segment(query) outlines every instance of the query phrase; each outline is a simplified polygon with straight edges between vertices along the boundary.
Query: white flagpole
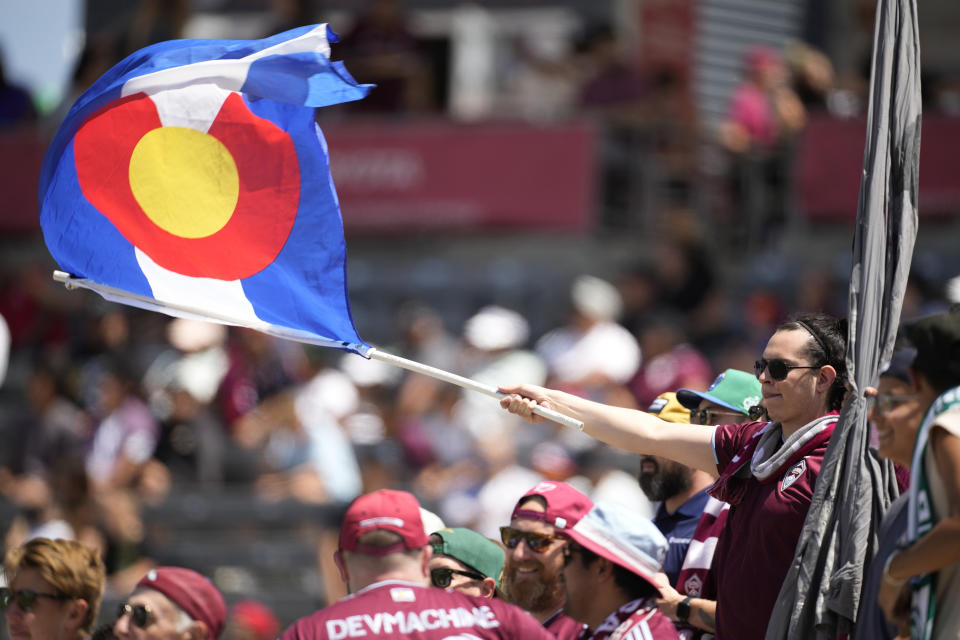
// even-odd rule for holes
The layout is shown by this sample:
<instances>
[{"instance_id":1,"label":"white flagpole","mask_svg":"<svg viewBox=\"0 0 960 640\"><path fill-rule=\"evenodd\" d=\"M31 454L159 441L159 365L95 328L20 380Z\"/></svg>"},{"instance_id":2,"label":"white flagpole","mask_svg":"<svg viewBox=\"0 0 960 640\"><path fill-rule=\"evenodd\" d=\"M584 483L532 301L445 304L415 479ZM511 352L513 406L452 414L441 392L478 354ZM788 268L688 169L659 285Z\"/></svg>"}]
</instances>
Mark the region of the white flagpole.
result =
<instances>
[{"instance_id":1,"label":"white flagpole","mask_svg":"<svg viewBox=\"0 0 960 640\"><path fill-rule=\"evenodd\" d=\"M64 284L67 289L85 288L96 292L106 299L172 315L216 322L223 324L246 327L283 338L324 347L351 347L348 343L332 340L323 340L305 333L268 324L256 325L248 321L172 303L167 303L81 278L77 278L63 271L53 271L53 279ZM465 377L372 348L362 355L374 359L499 399L506 396L493 387ZM533 412L564 426L582 431L584 423L558 412L537 406Z\"/></svg>"},{"instance_id":2,"label":"white flagpole","mask_svg":"<svg viewBox=\"0 0 960 640\"><path fill-rule=\"evenodd\" d=\"M494 387L442 370L372 348L368 353L369 358L378 360L415 372L432 377L496 398L502 398L506 395ZM532 412L536 414L570 428L583 431L583 422L549 409L537 405Z\"/></svg>"}]
</instances>

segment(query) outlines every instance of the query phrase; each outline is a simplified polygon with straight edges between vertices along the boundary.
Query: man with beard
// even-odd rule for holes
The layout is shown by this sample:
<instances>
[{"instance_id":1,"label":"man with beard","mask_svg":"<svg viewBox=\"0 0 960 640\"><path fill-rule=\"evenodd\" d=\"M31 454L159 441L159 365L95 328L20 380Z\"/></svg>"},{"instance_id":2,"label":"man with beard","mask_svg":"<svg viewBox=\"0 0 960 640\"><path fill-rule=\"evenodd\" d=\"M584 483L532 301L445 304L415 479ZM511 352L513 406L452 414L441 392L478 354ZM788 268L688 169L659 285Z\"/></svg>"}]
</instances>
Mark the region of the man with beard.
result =
<instances>
[{"instance_id":1,"label":"man with beard","mask_svg":"<svg viewBox=\"0 0 960 640\"><path fill-rule=\"evenodd\" d=\"M565 597L562 578L563 562L563 550L567 543L566 539L558 535L574 526L593 506L591 500L584 494L566 483L545 481L539 483L522 496L515 506L509 526L501 527L501 539L506 548L506 555L502 587L508 601L527 611L556 637L562 640L577 638L585 626L562 613Z\"/></svg>"},{"instance_id":2,"label":"man with beard","mask_svg":"<svg viewBox=\"0 0 960 640\"><path fill-rule=\"evenodd\" d=\"M670 585L676 585L694 533L709 500L706 489L713 484L714 477L705 472L656 456L642 456L639 480L642 489L650 500L662 502L652 520L668 540L669 548L663 563L663 572L667 575ZM677 423L716 424L730 424L742 422L748 418L750 409L760 402L761 394L760 384L754 375L729 368L719 375L705 393L683 388L675 394L665 393L657 398L648 411L666 421Z\"/></svg>"}]
</instances>

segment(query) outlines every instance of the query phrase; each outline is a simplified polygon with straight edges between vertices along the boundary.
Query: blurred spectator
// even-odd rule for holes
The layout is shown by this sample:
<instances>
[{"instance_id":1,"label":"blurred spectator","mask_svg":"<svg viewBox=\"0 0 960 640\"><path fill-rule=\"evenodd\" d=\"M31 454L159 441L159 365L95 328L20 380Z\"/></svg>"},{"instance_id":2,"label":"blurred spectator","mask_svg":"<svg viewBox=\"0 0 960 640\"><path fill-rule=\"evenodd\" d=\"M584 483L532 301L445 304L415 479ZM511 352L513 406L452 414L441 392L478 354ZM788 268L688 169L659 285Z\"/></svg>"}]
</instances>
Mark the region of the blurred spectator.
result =
<instances>
[{"instance_id":1,"label":"blurred spectator","mask_svg":"<svg viewBox=\"0 0 960 640\"><path fill-rule=\"evenodd\" d=\"M629 226L641 207L644 169L642 164L650 152L651 136L646 126L650 112L646 80L629 63L611 27L605 25L591 30L585 37L581 47L584 67L578 101L579 110L596 118L602 125L601 149L603 209L611 226Z\"/></svg>"},{"instance_id":2,"label":"blurred spectator","mask_svg":"<svg viewBox=\"0 0 960 640\"><path fill-rule=\"evenodd\" d=\"M26 129L34 126L37 119L37 113L30 95L27 90L11 82L7 77L4 67L2 52L0 52L0 130Z\"/></svg>"},{"instance_id":3,"label":"blurred spectator","mask_svg":"<svg viewBox=\"0 0 960 640\"><path fill-rule=\"evenodd\" d=\"M627 330L616 322L622 310L622 300L617 290L608 281L585 275L577 278L571 286L571 314L566 324L549 332L537 342L536 350L548 365L550 383L590 397L603 398L607 402L632 403L621 391L640 365L641 353L636 340Z\"/></svg>"},{"instance_id":4,"label":"blurred spectator","mask_svg":"<svg viewBox=\"0 0 960 640\"><path fill-rule=\"evenodd\" d=\"M787 44L786 55L793 80L793 88L797 96L808 112L826 110L829 94L833 90L835 81L835 74L833 65L829 58L821 51L804 42L796 41Z\"/></svg>"},{"instance_id":5,"label":"blurred spectator","mask_svg":"<svg viewBox=\"0 0 960 640\"><path fill-rule=\"evenodd\" d=\"M12 467L25 472L43 475L56 469L58 465L67 463L69 459L82 458L86 444L93 432L89 417L69 399L63 388L63 374L46 363L38 363L31 371L26 391L29 410L28 422L16 441L23 444L21 456Z\"/></svg>"},{"instance_id":6,"label":"blurred spectator","mask_svg":"<svg viewBox=\"0 0 960 640\"><path fill-rule=\"evenodd\" d=\"M552 41L520 36L512 42L513 48L510 67L505 72L506 79L501 92L499 112L505 116L513 116L536 122L550 122L562 120L571 116L575 109L582 73L578 60L567 51L556 46Z\"/></svg>"},{"instance_id":7,"label":"blurred spectator","mask_svg":"<svg viewBox=\"0 0 960 640\"><path fill-rule=\"evenodd\" d=\"M143 384L154 413L161 421L162 427L155 458L167 467L175 483L202 483L211 485L223 482L228 443L226 429L211 405L229 364L223 345L227 332L225 326L177 317L168 323L166 333L170 348L160 354L146 372Z\"/></svg>"},{"instance_id":8,"label":"blurred spectator","mask_svg":"<svg viewBox=\"0 0 960 640\"><path fill-rule=\"evenodd\" d=\"M682 317L675 314L661 313L650 317L639 335L639 343L645 357L643 364L629 385L639 406L649 406L660 394L683 387L699 389L705 389L712 378L712 368L706 358L688 342Z\"/></svg>"},{"instance_id":9,"label":"blurred spectator","mask_svg":"<svg viewBox=\"0 0 960 640\"><path fill-rule=\"evenodd\" d=\"M584 39L582 46L585 59L585 70L579 97L579 105L582 111L601 116L607 123L619 125L636 125L645 123L648 92L647 83L641 74L629 64L612 28L606 24L593 29Z\"/></svg>"},{"instance_id":10,"label":"blurred spectator","mask_svg":"<svg viewBox=\"0 0 960 640\"><path fill-rule=\"evenodd\" d=\"M639 463L635 455L614 448L602 443L595 443L592 447L580 452L577 457L577 464L580 474L589 481L590 486L586 491L593 502L604 501L617 503L646 518L652 518L655 512L654 506L644 493L637 481ZM576 480L571 478L570 483L576 485Z\"/></svg>"},{"instance_id":11,"label":"blurred spectator","mask_svg":"<svg viewBox=\"0 0 960 640\"><path fill-rule=\"evenodd\" d=\"M294 380L292 373L283 361L275 345L277 339L251 329L240 328L232 331L228 343L229 366L218 391L220 410L231 433L237 429L237 420L241 418L269 396L288 387Z\"/></svg>"},{"instance_id":12,"label":"blurred spectator","mask_svg":"<svg viewBox=\"0 0 960 640\"><path fill-rule=\"evenodd\" d=\"M350 31L343 36L340 54L344 60L349 60L351 73L360 83L372 83L376 86L365 99L350 104L350 109L359 112L378 112L401 113L427 110L430 105L430 77L420 45L409 29L402 0L369 0L366 9L362 12Z\"/></svg>"},{"instance_id":13,"label":"blurred spectator","mask_svg":"<svg viewBox=\"0 0 960 640\"><path fill-rule=\"evenodd\" d=\"M273 640L278 637L281 627L280 623L273 611L263 603L255 600L245 599L237 602L231 607L221 640Z\"/></svg>"},{"instance_id":14,"label":"blurred spectator","mask_svg":"<svg viewBox=\"0 0 960 640\"><path fill-rule=\"evenodd\" d=\"M124 364L115 358L104 362L95 383L96 397L95 403L91 408L99 420L86 460L88 473L94 485L99 488L116 489L133 487L140 479L140 474L153 454L159 435L159 426L143 401L137 395L139 387L136 380Z\"/></svg>"},{"instance_id":15,"label":"blurred spectator","mask_svg":"<svg viewBox=\"0 0 960 640\"><path fill-rule=\"evenodd\" d=\"M733 165L731 174L735 208L746 216L747 243L763 243L778 238L781 227L785 224L790 205L789 192L791 145L794 137L805 123L806 113L803 104L791 87L789 72L779 52L763 45L753 45L747 51L744 59L745 79L733 94L725 121L720 128L719 142L731 155Z\"/></svg>"}]
</instances>

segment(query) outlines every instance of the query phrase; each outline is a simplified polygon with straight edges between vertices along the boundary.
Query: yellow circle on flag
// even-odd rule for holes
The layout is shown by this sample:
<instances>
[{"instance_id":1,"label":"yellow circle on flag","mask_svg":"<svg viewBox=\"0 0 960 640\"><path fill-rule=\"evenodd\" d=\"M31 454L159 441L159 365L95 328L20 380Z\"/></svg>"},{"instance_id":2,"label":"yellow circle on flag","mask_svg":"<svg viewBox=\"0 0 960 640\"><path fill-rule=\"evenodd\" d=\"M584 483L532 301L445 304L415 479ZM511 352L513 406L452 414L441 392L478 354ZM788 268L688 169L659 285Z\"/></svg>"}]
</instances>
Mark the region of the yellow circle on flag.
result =
<instances>
[{"instance_id":1,"label":"yellow circle on flag","mask_svg":"<svg viewBox=\"0 0 960 640\"><path fill-rule=\"evenodd\" d=\"M134 197L145 213L154 223L171 234L185 238L202 238L212 235L224 227L233 215L239 196L239 178L236 163L227 148L216 138L204 132L184 127L168 126L153 129L144 135L135 146L129 163L129 180Z\"/></svg>"}]
</instances>

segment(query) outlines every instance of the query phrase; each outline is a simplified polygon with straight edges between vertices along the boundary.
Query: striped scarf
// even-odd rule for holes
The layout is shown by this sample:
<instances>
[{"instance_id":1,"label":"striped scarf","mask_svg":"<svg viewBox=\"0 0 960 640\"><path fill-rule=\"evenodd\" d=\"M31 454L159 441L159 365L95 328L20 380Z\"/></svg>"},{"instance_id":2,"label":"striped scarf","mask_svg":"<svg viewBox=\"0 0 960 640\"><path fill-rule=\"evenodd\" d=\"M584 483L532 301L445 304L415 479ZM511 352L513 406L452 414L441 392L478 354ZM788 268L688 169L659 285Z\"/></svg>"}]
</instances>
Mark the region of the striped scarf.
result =
<instances>
[{"instance_id":1,"label":"striped scarf","mask_svg":"<svg viewBox=\"0 0 960 640\"><path fill-rule=\"evenodd\" d=\"M741 503L751 477L762 483L779 476L788 468L828 441L838 419L837 411L833 411L806 424L782 442L782 428L779 422L770 422L751 436L722 472L715 483L706 490L709 495L732 506Z\"/></svg>"}]
</instances>

